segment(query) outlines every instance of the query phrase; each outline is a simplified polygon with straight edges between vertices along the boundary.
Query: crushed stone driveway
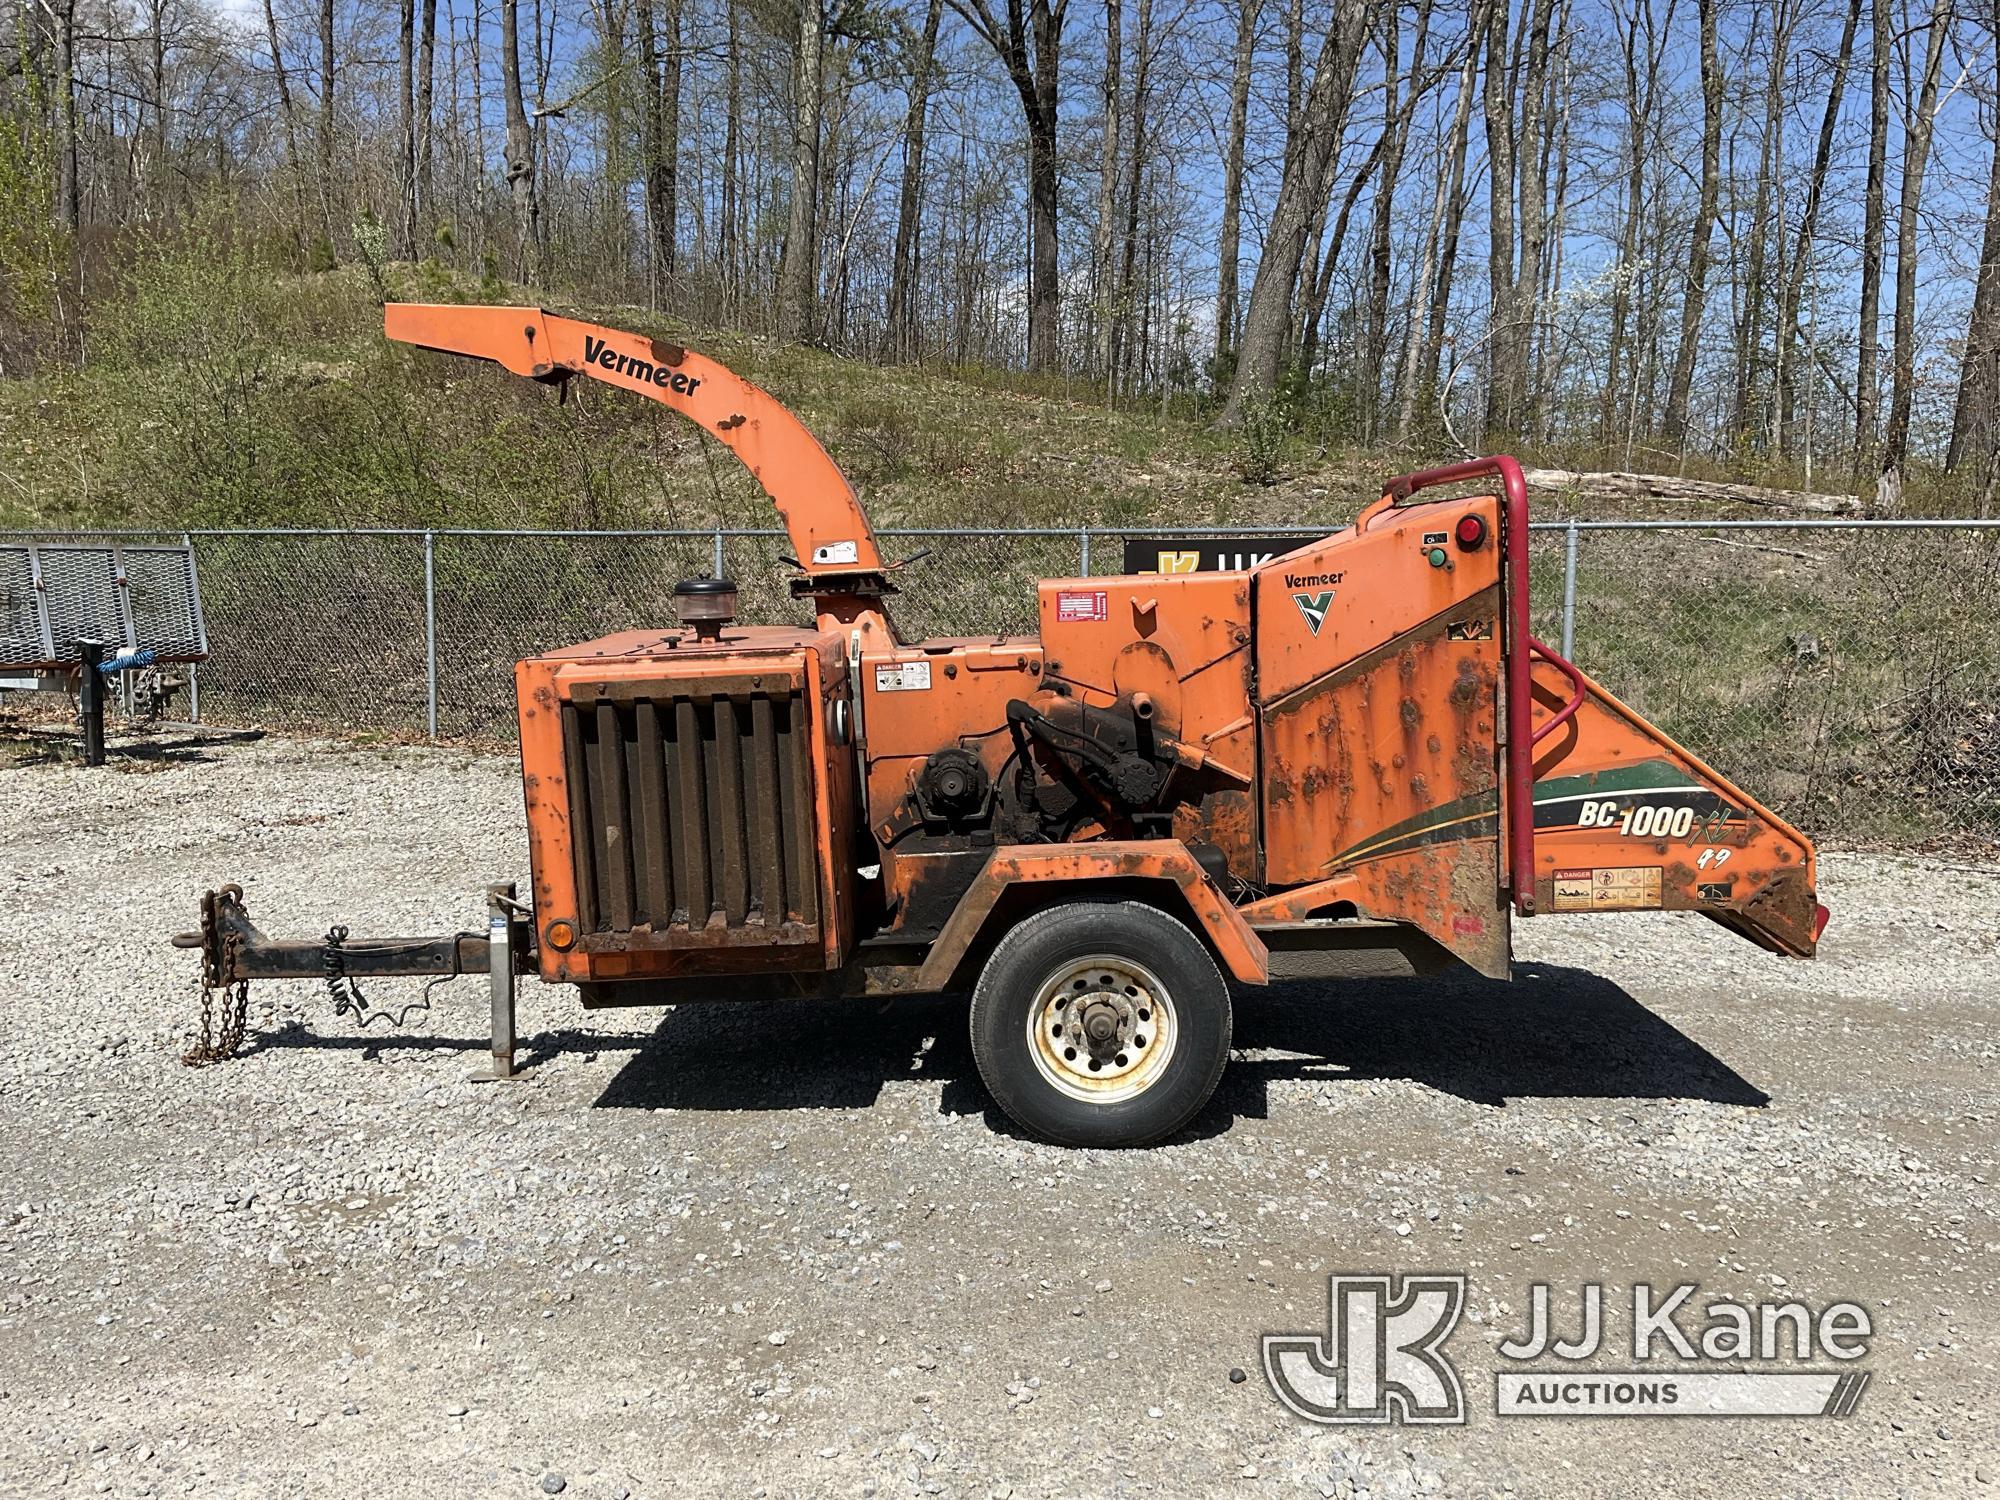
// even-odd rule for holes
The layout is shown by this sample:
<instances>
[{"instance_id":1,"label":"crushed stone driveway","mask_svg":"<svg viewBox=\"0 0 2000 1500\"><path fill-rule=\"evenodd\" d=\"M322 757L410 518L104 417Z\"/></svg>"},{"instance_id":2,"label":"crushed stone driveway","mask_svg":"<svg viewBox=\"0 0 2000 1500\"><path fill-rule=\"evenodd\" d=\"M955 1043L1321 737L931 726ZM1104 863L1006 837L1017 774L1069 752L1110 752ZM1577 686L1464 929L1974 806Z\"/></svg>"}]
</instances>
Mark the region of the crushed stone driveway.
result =
<instances>
[{"instance_id":1,"label":"crushed stone driveway","mask_svg":"<svg viewBox=\"0 0 2000 1500\"><path fill-rule=\"evenodd\" d=\"M2000 862L1828 854L1821 889L1835 915L1819 962L1780 961L1693 917L1542 917L1519 927L1519 978L1297 983L1237 995L1237 1054L1213 1103L1184 1136L1147 1152L1068 1152L1025 1140L990 1109L972 1066L961 1001L733 1003L585 1014L571 991L525 986L523 1080L483 1085L484 982L446 984L404 1030L353 1030L312 983L259 989L245 1057L199 1072L177 1062L198 1009L193 955L170 949L203 888L240 880L252 915L274 935L437 933L481 925L485 882L527 876L514 765L447 751L165 740L101 773L17 752L0 781L0 1493L293 1496L1897 1495L2000 1496L1994 1157L2000 1117ZM1686 1327L1709 1300L1863 1303L1875 1329L1859 1362L1871 1384L1847 1418L1499 1417L1498 1342L1525 1329L1533 1284L1552 1287L1558 1334L1573 1335L1584 1283L1605 1286L1604 1369L1629 1368L1632 1287L1700 1283ZM1463 1272L1467 1309L1444 1349L1464 1377L1463 1426L1327 1427L1292 1417L1262 1376L1262 1333L1326 1334L1330 1272ZM421 994L411 982L373 996L400 1007Z\"/></svg>"}]
</instances>

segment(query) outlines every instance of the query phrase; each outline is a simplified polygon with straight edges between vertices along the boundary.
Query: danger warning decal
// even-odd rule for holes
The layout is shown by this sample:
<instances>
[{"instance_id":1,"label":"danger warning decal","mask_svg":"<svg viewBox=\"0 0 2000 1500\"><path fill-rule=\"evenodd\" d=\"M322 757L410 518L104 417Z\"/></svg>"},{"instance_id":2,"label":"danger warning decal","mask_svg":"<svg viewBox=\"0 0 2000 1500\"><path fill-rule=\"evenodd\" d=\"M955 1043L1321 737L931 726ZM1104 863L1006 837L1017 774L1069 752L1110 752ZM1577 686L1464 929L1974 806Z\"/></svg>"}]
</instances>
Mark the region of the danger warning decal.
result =
<instances>
[{"instance_id":1,"label":"danger warning decal","mask_svg":"<svg viewBox=\"0 0 2000 1500\"><path fill-rule=\"evenodd\" d=\"M1591 911L1657 909L1662 905L1661 869L1657 866L1576 869L1558 869L1553 872L1553 908L1557 911Z\"/></svg>"},{"instance_id":2,"label":"danger warning decal","mask_svg":"<svg viewBox=\"0 0 2000 1500\"><path fill-rule=\"evenodd\" d=\"M1108 618L1108 593L1104 590L1060 590L1057 595L1056 619L1060 622L1102 621Z\"/></svg>"}]
</instances>

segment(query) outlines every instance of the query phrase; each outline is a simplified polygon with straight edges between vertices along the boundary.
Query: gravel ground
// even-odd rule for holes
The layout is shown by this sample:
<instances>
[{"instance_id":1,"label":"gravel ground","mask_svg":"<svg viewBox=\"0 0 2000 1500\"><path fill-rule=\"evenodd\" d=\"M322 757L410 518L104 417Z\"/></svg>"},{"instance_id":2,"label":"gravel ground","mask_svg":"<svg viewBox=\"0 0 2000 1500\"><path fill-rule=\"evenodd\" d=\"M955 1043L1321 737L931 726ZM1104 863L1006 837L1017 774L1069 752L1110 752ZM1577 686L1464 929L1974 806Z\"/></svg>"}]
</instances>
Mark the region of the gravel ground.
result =
<instances>
[{"instance_id":1,"label":"gravel ground","mask_svg":"<svg viewBox=\"0 0 2000 1500\"><path fill-rule=\"evenodd\" d=\"M11 915L0 948L0 1491L221 1495L1698 1495L1984 1495L2000 1474L1995 1220L2000 871L1853 854L1825 858L1823 894L1836 916L1817 964L1774 960L1696 918L1541 918L1520 929L1521 979L1302 983L1238 997L1238 1053L1213 1104L1184 1138L1145 1153L1066 1152L1022 1140L985 1106L956 1002L737 1004L585 1015L570 992L526 985L521 1025L532 1069L513 1086L469 1082L484 1053L484 984L461 981L409 1032L356 1034L310 984L260 990L249 1056L204 1072L177 1063L195 1008L193 956L166 948L204 887L235 879L272 933L444 931L481 923L483 882L526 874L516 773L502 759L279 742L165 745L102 774L41 762L0 770L0 878ZM1847 1420L1501 1419L1492 1410L1493 1342L1521 1328L1531 1283L1552 1283L1571 1323L1576 1286L1700 1281L1704 1295L1861 1300L1876 1311L1872 1387ZM1260 1332L1323 1330L1329 1270L1467 1271L1472 1311L1451 1341L1473 1408L1464 1428L1317 1428L1290 1419L1257 1373Z\"/></svg>"}]
</instances>

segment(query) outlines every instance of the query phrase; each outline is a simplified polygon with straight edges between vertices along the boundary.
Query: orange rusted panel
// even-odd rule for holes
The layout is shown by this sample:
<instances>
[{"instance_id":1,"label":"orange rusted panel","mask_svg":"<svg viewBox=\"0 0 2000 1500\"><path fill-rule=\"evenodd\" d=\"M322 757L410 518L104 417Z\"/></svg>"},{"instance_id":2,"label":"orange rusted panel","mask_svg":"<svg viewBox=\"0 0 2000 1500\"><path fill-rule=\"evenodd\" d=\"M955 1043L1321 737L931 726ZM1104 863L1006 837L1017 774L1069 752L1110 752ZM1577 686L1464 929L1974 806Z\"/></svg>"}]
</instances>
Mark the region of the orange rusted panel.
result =
<instances>
[{"instance_id":1,"label":"orange rusted panel","mask_svg":"<svg viewBox=\"0 0 2000 1500\"><path fill-rule=\"evenodd\" d=\"M1257 570L1264 885L1313 887L1323 907L1350 909L1353 916L1410 922L1484 973L1506 973L1511 930L1501 896L1498 804L1503 618L1492 498L1377 511L1358 528ZM1455 527L1468 514L1485 527L1477 546L1461 545Z\"/></svg>"},{"instance_id":2,"label":"orange rusted panel","mask_svg":"<svg viewBox=\"0 0 2000 1500\"><path fill-rule=\"evenodd\" d=\"M1061 900L1060 887L1077 886L1087 895L1093 883L1114 879L1171 881L1192 912L1199 932L1216 950L1226 971L1243 983L1268 982L1268 952L1238 909L1221 897L1181 842L1174 840L1103 840L1066 845L1015 845L998 849L966 892L924 962L916 987L939 990L950 983L962 957L978 936L1003 891L1022 883L1034 883L1049 891L1051 900Z\"/></svg>"}]
</instances>

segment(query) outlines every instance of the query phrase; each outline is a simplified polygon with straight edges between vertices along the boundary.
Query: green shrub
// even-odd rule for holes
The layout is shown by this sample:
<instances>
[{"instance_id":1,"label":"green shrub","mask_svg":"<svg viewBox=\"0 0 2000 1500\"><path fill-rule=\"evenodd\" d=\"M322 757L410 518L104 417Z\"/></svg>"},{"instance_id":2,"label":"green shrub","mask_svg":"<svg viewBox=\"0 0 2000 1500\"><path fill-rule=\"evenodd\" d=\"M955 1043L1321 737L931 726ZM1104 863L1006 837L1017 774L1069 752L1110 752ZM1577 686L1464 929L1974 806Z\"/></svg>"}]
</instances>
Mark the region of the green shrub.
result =
<instances>
[{"instance_id":1,"label":"green shrub","mask_svg":"<svg viewBox=\"0 0 2000 1500\"><path fill-rule=\"evenodd\" d=\"M1282 475L1281 463L1288 432L1283 410L1279 403L1267 398L1252 398L1244 403L1235 460L1238 473L1246 483L1267 486L1275 484Z\"/></svg>"}]
</instances>

